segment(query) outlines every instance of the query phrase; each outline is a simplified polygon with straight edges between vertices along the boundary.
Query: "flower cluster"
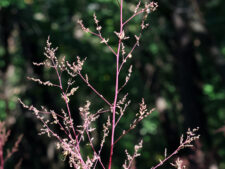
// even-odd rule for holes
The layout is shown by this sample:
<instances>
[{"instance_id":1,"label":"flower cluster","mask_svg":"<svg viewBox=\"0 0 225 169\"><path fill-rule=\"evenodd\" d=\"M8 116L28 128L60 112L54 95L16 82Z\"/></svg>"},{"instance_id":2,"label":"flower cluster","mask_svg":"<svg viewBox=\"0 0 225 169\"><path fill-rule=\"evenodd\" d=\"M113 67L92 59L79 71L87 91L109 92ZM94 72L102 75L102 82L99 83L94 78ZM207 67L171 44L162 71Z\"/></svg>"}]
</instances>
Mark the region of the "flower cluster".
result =
<instances>
[{"instance_id":1,"label":"flower cluster","mask_svg":"<svg viewBox=\"0 0 225 169\"><path fill-rule=\"evenodd\" d=\"M138 145L135 145L134 150L134 154L131 156L126 149L125 152L127 156L127 160L125 160L125 163L123 165L123 169L130 169L133 161L136 157L140 156L140 153L138 153L139 151L142 147L143 141L141 140Z\"/></svg>"},{"instance_id":2,"label":"flower cluster","mask_svg":"<svg viewBox=\"0 0 225 169\"><path fill-rule=\"evenodd\" d=\"M178 169L185 169L186 167L187 166L183 165L183 161L178 158L177 159L175 162L176 163L171 163L171 165Z\"/></svg>"}]
</instances>

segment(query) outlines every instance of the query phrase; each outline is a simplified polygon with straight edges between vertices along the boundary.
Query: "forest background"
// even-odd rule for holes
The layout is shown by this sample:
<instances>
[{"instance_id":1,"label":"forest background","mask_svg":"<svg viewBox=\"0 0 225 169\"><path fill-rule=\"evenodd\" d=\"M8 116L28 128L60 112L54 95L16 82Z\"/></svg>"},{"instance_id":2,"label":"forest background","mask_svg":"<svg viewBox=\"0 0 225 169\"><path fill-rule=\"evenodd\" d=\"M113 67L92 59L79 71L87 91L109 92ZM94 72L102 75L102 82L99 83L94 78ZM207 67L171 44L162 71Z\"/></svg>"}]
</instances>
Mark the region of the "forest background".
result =
<instances>
[{"instance_id":1,"label":"forest background","mask_svg":"<svg viewBox=\"0 0 225 169\"><path fill-rule=\"evenodd\" d=\"M156 107L156 111L138 125L137 130L133 131L119 142L115 150L115 163L122 164L120 157L125 157L124 149L132 150L134 145L142 136L144 141L141 157L136 159L136 168L149 168L158 162L164 155L164 148L167 147L167 152L172 152L179 144L180 136L188 128L200 127L201 137L192 151L182 151L179 155L183 160L199 169L225 168L225 71L225 1L221 0L158 0L159 7L156 12L150 15L150 26L140 41L141 45L134 53L131 62L133 66L133 74L124 92L129 92L130 97L133 101L133 105L119 126L121 130L128 127L127 120L132 119L138 108L138 104L143 96L149 107ZM76 21L81 17L88 27L94 30L93 13L97 15L103 28L103 35L110 37L112 46L116 40L113 31L119 27L119 20L118 5L117 0L0 0L0 120L5 120L7 126L12 132L6 147L10 147L20 134L24 135L18 152L5 164L7 168L11 168L22 158L21 169L38 169L42 168L57 169L69 168L66 163L61 162L62 156L55 148L54 140L44 136L38 136L40 125L31 112L24 110L18 102L18 97L22 98L26 103L36 105L45 105L50 108L60 109L61 99L56 97L58 93L52 88L40 86L27 80L26 76L34 76L46 80L55 78L52 72L40 67L34 67L31 63L43 61L44 47L49 34L54 45L59 47L58 56L66 56L68 60L74 60L75 56L87 57L84 69L97 87L107 97L112 97L113 90L113 80L114 59L105 46L99 43L98 39L82 32ZM77 108L88 99L99 105L103 102L80 81L76 80L80 87L79 92L71 101L75 119L79 120L79 116L76 112ZM125 16L129 14L138 1L130 0L124 3ZM126 28L132 34L136 32L141 21L138 17ZM95 127L101 131L101 117ZM168 164L163 168L173 168ZM127 46L132 47L132 42Z\"/></svg>"}]
</instances>

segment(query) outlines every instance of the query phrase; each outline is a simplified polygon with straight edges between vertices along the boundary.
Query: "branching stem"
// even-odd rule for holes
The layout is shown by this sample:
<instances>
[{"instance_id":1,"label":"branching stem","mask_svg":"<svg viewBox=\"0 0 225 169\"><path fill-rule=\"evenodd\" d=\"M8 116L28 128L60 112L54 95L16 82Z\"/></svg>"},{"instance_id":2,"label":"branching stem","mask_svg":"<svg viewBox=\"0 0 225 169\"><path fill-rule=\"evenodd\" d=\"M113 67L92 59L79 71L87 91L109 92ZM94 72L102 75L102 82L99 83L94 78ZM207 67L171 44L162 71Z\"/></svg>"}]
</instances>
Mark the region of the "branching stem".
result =
<instances>
[{"instance_id":1,"label":"branching stem","mask_svg":"<svg viewBox=\"0 0 225 169\"><path fill-rule=\"evenodd\" d=\"M78 151L80 156L80 160L84 167L85 166L86 168L86 165L83 160L81 155L78 139L78 137L75 130L73 125L71 113L69 105L66 94L65 93L63 89L61 76L60 75L57 67L53 59L52 58L52 62L54 66L54 68L56 72L58 78L59 84L63 97L64 100L66 105L70 120L71 126L73 131L74 137L75 135L76 144L75 146ZM69 132L70 134L70 131Z\"/></svg>"},{"instance_id":2,"label":"branching stem","mask_svg":"<svg viewBox=\"0 0 225 169\"><path fill-rule=\"evenodd\" d=\"M117 48L116 63L116 77L115 90L115 94L113 106L112 111L112 129L111 142L110 153L109 164L108 169L111 169L113 153L114 145L114 136L115 132L116 116L116 108L118 95L119 79L119 63L120 51L122 39L120 38L119 37L118 50ZM123 0L121 0L120 3L120 35L122 35L123 31Z\"/></svg>"}]
</instances>

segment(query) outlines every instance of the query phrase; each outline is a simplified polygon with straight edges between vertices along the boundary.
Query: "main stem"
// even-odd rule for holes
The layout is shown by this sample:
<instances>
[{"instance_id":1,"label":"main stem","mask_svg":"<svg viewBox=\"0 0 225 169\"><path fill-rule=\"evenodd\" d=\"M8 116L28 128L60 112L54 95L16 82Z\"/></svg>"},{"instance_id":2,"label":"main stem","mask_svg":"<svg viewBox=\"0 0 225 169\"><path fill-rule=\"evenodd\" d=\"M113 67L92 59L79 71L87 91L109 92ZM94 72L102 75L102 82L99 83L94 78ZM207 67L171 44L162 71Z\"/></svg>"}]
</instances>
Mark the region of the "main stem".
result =
<instances>
[{"instance_id":1,"label":"main stem","mask_svg":"<svg viewBox=\"0 0 225 169\"><path fill-rule=\"evenodd\" d=\"M115 128L115 124L116 118L115 120L116 111L116 107L118 95L119 79L119 61L120 53L121 43L122 39L120 37L118 44L118 48L116 58L116 77L115 90L115 94L113 106L112 111L113 115L112 120L112 127L111 144L110 153L109 164L108 169L111 169L112 163L113 152L114 146L114 142ZM122 35L123 29L123 0L120 0L120 35Z\"/></svg>"}]
</instances>

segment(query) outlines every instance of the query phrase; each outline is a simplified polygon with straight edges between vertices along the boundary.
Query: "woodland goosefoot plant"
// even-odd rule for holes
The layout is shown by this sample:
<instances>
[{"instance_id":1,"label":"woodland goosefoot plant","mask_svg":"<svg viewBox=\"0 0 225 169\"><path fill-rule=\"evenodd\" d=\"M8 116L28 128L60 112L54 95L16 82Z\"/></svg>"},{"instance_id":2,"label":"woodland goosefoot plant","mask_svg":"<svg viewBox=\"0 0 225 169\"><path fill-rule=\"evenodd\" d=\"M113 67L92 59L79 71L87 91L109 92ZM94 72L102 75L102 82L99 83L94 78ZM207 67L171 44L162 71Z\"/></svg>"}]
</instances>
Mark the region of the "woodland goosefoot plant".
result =
<instances>
[{"instance_id":1,"label":"woodland goosefoot plant","mask_svg":"<svg viewBox=\"0 0 225 169\"><path fill-rule=\"evenodd\" d=\"M98 162L102 169L111 169L112 165L114 149L115 144L130 131L134 129L138 123L151 114L155 109L148 110L144 100L141 101L139 111L134 120L130 122L130 127L126 130L124 130L118 138L115 138L115 134L117 126L124 114L127 108L131 102L128 99L128 93L119 99L119 94L129 81L132 71L132 65L130 65L124 84L119 84L120 74L125 63L132 58L132 54L135 48L139 46L139 42L143 32L149 25L146 21L149 14L157 9L158 5L157 3L153 2L146 3L142 5L141 0L136 6L131 16L127 18L124 18L123 11L124 0L118 1L120 16L120 24L119 31L113 33L118 37L118 41L116 50L109 44L109 40L104 37L101 32L102 28L96 15L93 13L94 22L96 26L96 31L93 31L86 27L84 25L82 20L77 20L84 32L89 33L99 38L101 43L105 44L111 52L112 56L116 58L115 77L115 83L114 87L115 91L113 98L109 99L104 96L92 85L88 75L83 73L82 68L85 60L77 56L76 62L69 63L64 56L60 61L55 54L58 48L52 48L48 37L44 55L46 56L46 60L40 63L34 63L35 66L45 66L55 70L58 82L54 83L50 81L43 81L39 79L31 77L27 79L37 82L42 85L59 88L61 96L65 104L66 109L62 109L61 112L55 112L54 110L50 110L43 106L39 109L33 106L29 106L20 101L24 108L31 110L42 123L42 128L40 134L47 134L49 137L54 136L58 141L56 145L59 150L61 148L64 156L68 157L70 166L77 169L85 169L96 168ZM106 104L101 107L108 106L107 109L102 108L95 113L91 113L90 109L91 103L87 100L85 105L79 108L80 115L83 120L81 124L75 126L70 104L70 98L78 89L78 87L73 87L75 77L80 77L85 84ZM140 14L142 17L140 28L141 32L139 35L134 35L136 41L130 51L127 52L125 41L129 39L124 28L132 19ZM179 147L174 152L169 155L165 152L165 158L158 164L151 169L156 169L183 148L192 146L193 141L199 138L195 133L197 129L190 130L189 129L185 140L182 135ZM92 133L95 129L92 124L95 121L104 113L108 115L107 121L103 124L103 135L98 150L92 141L96 138L93 138ZM125 151L127 158L122 167L125 169L131 168L133 160L140 155L139 151L142 147L142 139L134 148L134 154L130 155L126 149ZM101 154L105 141L108 137L111 133L110 142L110 151L108 164L104 164L102 161ZM81 153L81 143L83 142L88 143L93 152L91 157L88 156ZM65 71L70 77L67 82L67 86L65 87L62 81L62 75ZM53 125L58 126L64 134L57 133ZM45 118L46 114L53 116L50 120Z\"/></svg>"},{"instance_id":2,"label":"woodland goosefoot plant","mask_svg":"<svg viewBox=\"0 0 225 169\"><path fill-rule=\"evenodd\" d=\"M4 165L6 161L7 163L8 159L10 159L12 155L18 151L18 148L23 136L22 135L18 136L17 140L16 141L11 149L12 150L8 149L7 150L7 151L4 155L4 148L9 136L10 136L10 132L11 132L10 130L6 130L5 122L1 122L0 120L0 169L4 169ZM19 169L22 162L22 160L21 160L16 164L15 169Z\"/></svg>"}]
</instances>

